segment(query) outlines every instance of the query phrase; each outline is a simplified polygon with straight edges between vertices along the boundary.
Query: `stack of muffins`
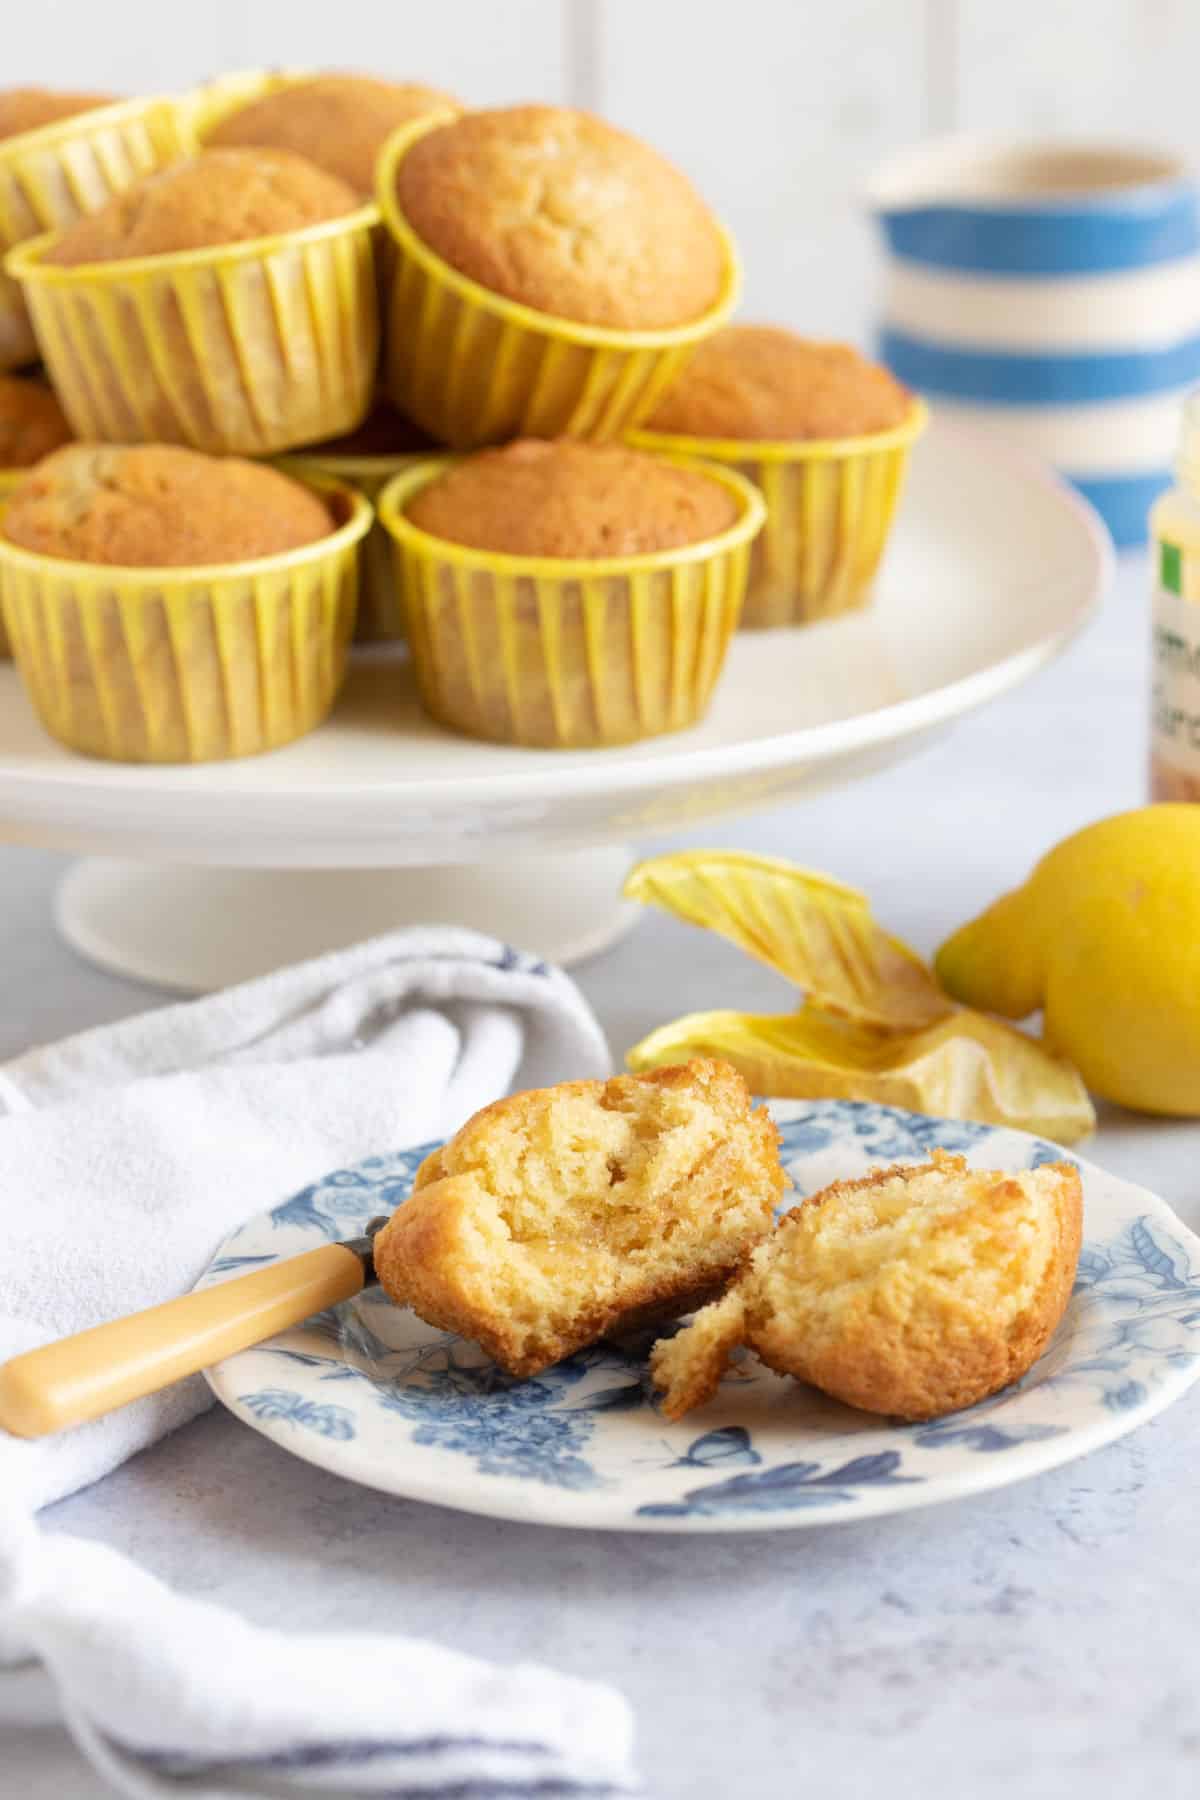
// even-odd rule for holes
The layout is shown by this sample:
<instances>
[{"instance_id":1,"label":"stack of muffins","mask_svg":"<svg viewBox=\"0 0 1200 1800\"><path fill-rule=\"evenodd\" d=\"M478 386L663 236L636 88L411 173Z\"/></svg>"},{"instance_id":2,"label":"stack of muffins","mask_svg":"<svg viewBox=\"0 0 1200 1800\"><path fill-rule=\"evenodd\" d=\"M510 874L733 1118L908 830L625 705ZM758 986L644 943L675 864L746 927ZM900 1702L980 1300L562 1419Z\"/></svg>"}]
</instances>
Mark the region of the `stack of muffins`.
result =
<instances>
[{"instance_id":1,"label":"stack of muffins","mask_svg":"<svg viewBox=\"0 0 1200 1800\"><path fill-rule=\"evenodd\" d=\"M800 625L865 603L923 408L888 375L843 346L810 344L781 329L727 326L740 286L734 245L684 176L645 145L584 112L534 105L471 113L431 88L352 75L229 75L181 99L127 102L30 90L0 94L0 370L41 359L46 376L0 374L0 613L20 674L48 730L81 752L129 761L207 760L268 750L318 726L335 702L351 641L407 640L426 710L448 730L508 743L558 748L618 744L691 725L704 714L737 626Z\"/></svg>"}]
</instances>

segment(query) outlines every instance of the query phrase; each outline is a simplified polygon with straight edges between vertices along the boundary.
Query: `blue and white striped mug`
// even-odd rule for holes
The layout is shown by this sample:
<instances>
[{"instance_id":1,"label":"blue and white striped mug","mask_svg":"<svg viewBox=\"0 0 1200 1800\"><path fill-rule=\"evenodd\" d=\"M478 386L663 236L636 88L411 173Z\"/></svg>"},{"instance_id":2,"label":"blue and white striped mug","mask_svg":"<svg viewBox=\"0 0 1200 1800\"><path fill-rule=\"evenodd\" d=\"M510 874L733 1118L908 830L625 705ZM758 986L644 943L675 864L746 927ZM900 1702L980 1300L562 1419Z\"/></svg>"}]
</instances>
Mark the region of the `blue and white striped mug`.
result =
<instances>
[{"instance_id":1,"label":"blue and white striped mug","mask_svg":"<svg viewBox=\"0 0 1200 1800\"><path fill-rule=\"evenodd\" d=\"M1187 168L1171 154L1139 149L955 137L927 143L894 158L877 173L868 198L883 228L889 256L879 352L900 379L935 399L939 413L991 424L1065 473L1101 513L1119 545L1145 541L1150 504L1169 483L1182 394L1200 379L1200 206Z\"/></svg>"}]
</instances>

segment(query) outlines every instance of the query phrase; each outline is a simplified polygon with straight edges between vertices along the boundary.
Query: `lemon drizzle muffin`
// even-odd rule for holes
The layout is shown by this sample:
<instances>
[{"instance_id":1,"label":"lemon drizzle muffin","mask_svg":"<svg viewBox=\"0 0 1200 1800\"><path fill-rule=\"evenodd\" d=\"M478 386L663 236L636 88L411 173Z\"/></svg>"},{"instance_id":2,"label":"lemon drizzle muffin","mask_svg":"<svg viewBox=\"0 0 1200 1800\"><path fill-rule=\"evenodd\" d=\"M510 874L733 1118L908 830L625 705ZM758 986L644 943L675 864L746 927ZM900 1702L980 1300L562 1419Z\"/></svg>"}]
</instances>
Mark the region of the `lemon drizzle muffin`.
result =
<instances>
[{"instance_id":1,"label":"lemon drizzle muffin","mask_svg":"<svg viewBox=\"0 0 1200 1800\"><path fill-rule=\"evenodd\" d=\"M1082 1188L1074 1163L1049 1164L1013 1175L969 1169L963 1157L936 1151L927 1165L876 1170L863 1179L835 1183L788 1212L770 1238L754 1251L730 1291L652 1353L652 1373L671 1419L712 1398L733 1349L747 1343L767 1365L863 1410L923 1420L970 1406L1023 1375L1045 1349L1065 1310L1073 1284L1081 1241Z\"/></svg>"},{"instance_id":2,"label":"lemon drizzle muffin","mask_svg":"<svg viewBox=\"0 0 1200 1800\"><path fill-rule=\"evenodd\" d=\"M458 106L452 96L418 83L399 83L361 75L328 73L288 81L228 112L204 137L209 145L277 148L304 155L364 196L372 195L378 154L390 133L414 118Z\"/></svg>"},{"instance_id":3,"label":"lemon drizzle muffin","mask_svg":"<svg viewBox=\"0 0 1200 1800\"><path fill-rule=\"evenodd\" d=\"M98 209L118 190L186 153L192 141L177 100L167 97L115 101L101 94L61 92L37 88L0 89L0 263L7 251L48 231L64 228L81 215ZM10 273L0 271L0 368L18 368L37 359L40 351L20 287Z\"/></svg>"},{"instance_id":4,"label":"lemon drizzle muffin","mask_svg":"<svg viewBox=\"0 0 1200 1800\"><path fill-rule=\"evenodd\" d=\"M113 447L81 444L64 447L30 470L11 496L0 529L0 597L21 674L44 724L61 741L86 753L132 761L194 761L248 754L289 741L320 721L335 698L354 615L357 544L371 520L367 503L341 489L324 496L264 465L205 456L172 446Z\"/></svg>"},{"instance_id":5,"label":"lemon drizzle muffin","mask_svg":"<svg viewBox=\"0 0 1200 1800\"><path fill-rule=\"evenodd\" d=\"M689 323L712 307L721 293L726 251L712 214L684 175L655 151L602 119L574 109L530 105L470 113L425 134L403 160L397 178L397 199L414 232L453 268L497 294L558 318L627 330L647 330Z\"/></svg>"},{"instance_id":6,"label":"lemon drizzle muffin","mask_svg":"<svg viewBox=\"0 0 1200 1800\"><path fill-rule=\"evenodd\" d=\"M736 301L739 273L729 239L686 177L647 145L584 111L529 105L466 114L448 121L419 122L396 135L381 158L377 189L397 254L391 296L387 373L391 397L436 436L461 449L522 435L613 437L649 410L697 341L717 327Z\"/></svg>"},{"instance_id":7,"label":"lemon drizzle muffin","mask_svg":"<svg viewBox=\"0 0 1200 1800\"><path fill-rule=\"evenodd\" d=\"M72 433L55 394L44 383L29 378L0 374L0 474L16 468L26 468L71 440Z\"/></svg>"},{"instance_id":8,"label":"lemon drizzle muffin","mask_svg":"<svg viewBox=\"0 0 1200 1800\"><path fill-rule=\"evenodd\" d=\"M283 151L215 148L183 160L138 183L52 240L24 247L10 259L31 307L48 368L78 437L111 442L186 442L197 449L263 453L350 430L367 414L372 396L378 329L372 232L376 215L346 184L302 158Z\"/></svg>"},{"instance_id":9,"label":"lemon drizzle muffin","mask_svg":"<svg viewBox=\"0 0 1200 1800\"><path fill-rule=\"evenodd\" d=\"M380 519L397 543L398 575L421 695L433 716L454 730L506 742L554 747L619 743L692 724L706 709L740 608L749 540L761 522L761 502L742 479L643 455L618 446L530 440L483 452L461 462L421 464L389 485L380 499Z\"/></svg>"},{"instance_id":10,"label":"lemon drizzle muffin","mask_svg":"<svg viewBox=\"0 0 1200 1800\"><path fill-rule=\"evenodd\" d=\"M0 89L0 140L8 139L113 103L116 96L28 87Z\"/></svg>"},{"instance_id":11,"label":"lemon drizzle muffin","mask_svg":"<svg viewBox=\"0 0 1200 1800\"><path fill-rule=\"evenodd\" d=\"M925 420L921 403L887 371L846 344L809 341L783 328L761 325L728 326L700 346L681 377L632 440L648 448L685 450L732 464L761 486L767 499L767 525L754 554L743 624L751 625L795 623L836 614L865 601L884 546L911 442Z\"/></svg>"},{"instance_id":12,"label":"lemon drizzle muffin","mask_svg":"<svg viewBox=\"0 0 1200 1800\"><path fill-rule=\"evenodd\" d=\"M374 1239L375 1270L387 1295L432 1324L477 1340L510 1374L528 1377L608 1333L657 1317L669 1317L724 1284L746 1252L768 1232L784 1185L776 1129L765 1110L754 1110L742 1078L726 1063L700 1060L640 1077L624 1076L521 1093L485 1108L420 1166L412 1195Z\"/></svg>"},{"instance_id":13,"label":"lemon drizzle muffin","mask_svg":"<svg viewBox=\"0 0 1200 1800\"><path fill-rule=\"evenodd\" d=\"M716 334L698 349L681 381L666 395L647 424L647 429L695 437L783 441L857 437L898 427L911 411L912 395L888 370L869 361L849 344L809 341L786 329L764 325L733 325Z\"/></svg>"},{"instance_id":14,"label":"lemon drizzle muffin","mask_svg":"<svg viewBox=\"0 0 1200 1800\"><path fill-rule=\"evenodd\" d=\"M354 190L303 157L276 150L209 150L172 166L120 194L98 212L79 220L44 251L44 265L70 267L84 264L117 262L223 246L297 230L349 214L358 204Z\"/></svg>"},{"instance_id":15,"label":"lemon drizzle muffin","mask_svg":"<svg viewBox=\"0 0 1200 1800\"><path fill-rule=\"evenodd\" d=\"M48 386L34 379L0 374L0 506L17 484L24 469L71 439L72 433L54 393ZM9 655L7 635L0 612L0 659Z\"/></svg>"},{"instance_id":16,"label":"lemon drizzle muffin","mask_svg":"<svg viewBox=\"0 0 1200 1800\"><path fill-rule=\"evenodd\" d=\"M334 526L328 507L318 495L270 467L236 458L215 459L172 446L113 447L79 443L54 453L31 471L10 498L3 520L3 536L11 543L49 557L126 567L204 567L239 562L297 548L328 535Z\"/></svg>"},{"instance_id":17,"label":"lemon drizzle muffin","mask_svg":"<svg viewBox=\"0 0 1200 1800\"><path fill-rule=\"evenodd\" d=\"M414 497L407 510L409 519L423 531L449 542L517 556L581 559L628 556L689 545L725 532L737 521L739 509L732 494L699 470L649 458L624 447L530 440L479 453L448 470Z\"/></svg>"}]
</instances>

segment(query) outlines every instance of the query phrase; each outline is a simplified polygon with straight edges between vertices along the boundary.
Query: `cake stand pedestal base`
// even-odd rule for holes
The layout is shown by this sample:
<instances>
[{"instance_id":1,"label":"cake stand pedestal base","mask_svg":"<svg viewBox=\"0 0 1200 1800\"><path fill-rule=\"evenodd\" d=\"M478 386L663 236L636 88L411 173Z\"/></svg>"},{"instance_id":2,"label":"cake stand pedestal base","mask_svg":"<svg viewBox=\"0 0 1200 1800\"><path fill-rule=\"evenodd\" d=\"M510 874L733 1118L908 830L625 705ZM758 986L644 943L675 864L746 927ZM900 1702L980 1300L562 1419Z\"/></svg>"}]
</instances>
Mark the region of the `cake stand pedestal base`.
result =
<instances>
[{"instance_id":1,"label":"cake stand pedestal base","mask_svg":"<svg viewBox=\"0 0 1200 1800\"><path fill-rule=\"evenodd\" d=\"M619 897L633 858L625 848L606 848L467 865L353 871L220 869L90 857L74 865L58 887L55 922L71 948L108 971L189 993L211 991L402 926L444 924L473 927L563 966L578 963L615 943L631 929L639 909Z\"/></svg>"}]
</instances>

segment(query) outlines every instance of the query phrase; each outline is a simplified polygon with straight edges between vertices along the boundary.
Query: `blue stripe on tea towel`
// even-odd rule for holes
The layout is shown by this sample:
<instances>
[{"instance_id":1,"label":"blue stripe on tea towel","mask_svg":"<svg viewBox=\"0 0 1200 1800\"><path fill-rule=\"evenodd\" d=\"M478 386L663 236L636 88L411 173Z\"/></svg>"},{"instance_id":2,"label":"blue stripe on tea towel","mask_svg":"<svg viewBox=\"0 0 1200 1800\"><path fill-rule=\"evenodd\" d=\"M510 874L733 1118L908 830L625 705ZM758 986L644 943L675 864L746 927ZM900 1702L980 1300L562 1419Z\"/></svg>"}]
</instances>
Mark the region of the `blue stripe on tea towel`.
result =
<instances>
[{"instance_id":1,"label":"blue stripe on tea towel","mask_svg":"<svg viewBox=\"0 0 1200 1800\"><path fill-rule=\"evenodd\" d=\"M1093 404L1181 388L1200 379L1200 335L1165 348L1141 351L1057 352L1042 355L1006 351L946 347L885 326L879 337L881 358L903 382L921 391L958 400L1017 406Z\"/></svg>"},{"instance_id":2,"label":"blue stripe on tea towel","mask_svg":"<svg viewBox=\"0 0 1200 1800\"><path fill-rule=\"evenodd\" d=\"M934 267L1010 276L1055 276L1128 270L1188 255L1200 248L1200 223L1196 195L1190 187L1165 184L1134 191L1117 191L1087 204L1023 208L1018 205L974 208L962 205L935 205L879 210L880 221L892 255Z\"/></svg>"}]
</instances>

